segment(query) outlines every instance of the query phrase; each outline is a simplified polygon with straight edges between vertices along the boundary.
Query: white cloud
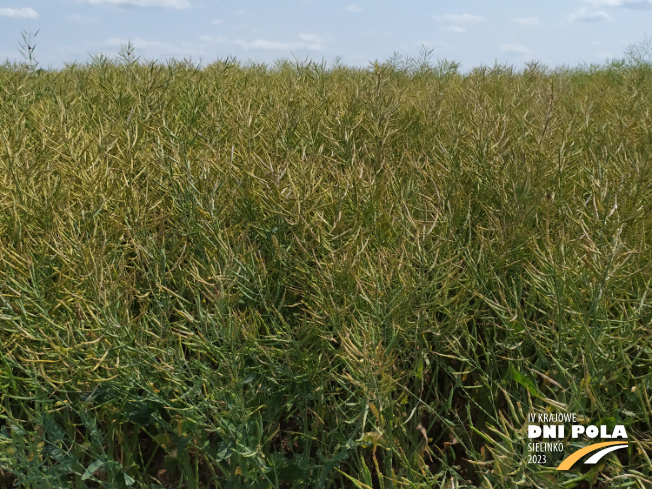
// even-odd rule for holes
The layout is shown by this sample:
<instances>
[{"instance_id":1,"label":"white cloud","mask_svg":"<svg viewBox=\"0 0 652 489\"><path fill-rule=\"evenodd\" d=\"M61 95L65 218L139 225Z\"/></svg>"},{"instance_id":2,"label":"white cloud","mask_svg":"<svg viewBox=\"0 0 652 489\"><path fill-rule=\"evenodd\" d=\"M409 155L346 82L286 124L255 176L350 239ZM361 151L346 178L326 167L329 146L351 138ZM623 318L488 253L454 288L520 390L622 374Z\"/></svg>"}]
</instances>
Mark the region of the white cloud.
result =
<instances>
[{"instance_id":1,"label":"white cloud","mask_svg":"<svg viewBox=\"0 0 652 489\"><path fill-rule=\"evenodd\" d=\"M483 22L486 20L479 16L467 13L462 14L447 14L440 16L433 16L433 20L449 22L458 23L478 23Z\"/></svg>"},{"instance_id":2,"label":"white cloud","mask_svg":"<svg viewBox=\"0 0 652 489\"><path fill-rule=\"evenodd\" d=\"M205 35L200 36L200 40L204 43L229 45L237 47L246 51L286 51L290 50L303 51L319 51L323 50L323 38L317 35L311 34L300 34L297 41L288 41L288 42L263 39L256 39L252 41L246 41L242 39L229 39L222 37L217 38Z\"/></svg>"},{"instance_id":3,"label":"white cloud","mask_svg":"<svg viewBox=\"0 0 652 489\"><path fill-rule=\"evenodd\" d=\"M356 4L348 4L344 9L345 12L354 13L358 13L363 11L363 9Z\"/></svg>"},{"instance_id":4,"label":"white cloud","mask_svg":"<svg viewBox=\"0 0 652 489\"><path fill-rule=\"evenodd\" d=\"M515 54L524 55L530 53L530 50L526 47L520 44L503 44L499 46L499 50L504 53L509 54Z\"/></svg>"},{"instance_id":5,"label":"white cloud","mask_svg":"<svg viewBox=\"0 0 652 489\"><path fill-rule=\"evenodd\" d=\"M461 33L466 32L466 28L454 25L453 26L449 26L442 29L443 30L449 32Z\"/></svg>"},{"instance_id":6,"label":"white cloud","mask_svg":"<svg viewBox=\"0 0 652 489\"><path fill-rule=\"evenodd\" d=\"M301 34L297 37L302 41L310 43L319 43L323 42L323 38L321 36L314 34Z\"/></svg>"},{"instance_id":7,"label":"white cloud","mask_svg":"<svg viewBox=\"0 0 652 489\"><path fill-rule=\"evenodd\" d=\"M585 8L581 8L570 14L569 20L573 22L595 22L608 21L613 20L612 17L605 12L601 10L593 10Z\"/></svg>"},{"instance_id":8,"label":"white cloud","mask_svg":"<svg viewBox=\"0 0 652 489\"><path fill-rule=\"evenodd\" d=\"M176 58L178 59L187 57L190 52L198 55L202 54L197 47L185 42L178 44L174 44L166 42L152 41L140 38L131 39L115 37L109 39L103 43L103 47L110 48L115 54L130 42L135 49L134 56L147 60L157 58Z\"/></svg>"},{"instance_id":9,"label":"white cloud","mask_svg":"<svg viewBox=\"0 0 652 489\"><path fill-rule=\"evenodd\" d=\"M296 49L302 43L292 42L287 42L275 41L264 39L258 39L249 42L241 41L241 40L235 42L238 44L242 47L247 50L276 51Z\"/></svg>"},{"instance_id":10,"label":"white cloud","mask_svg":"<svg viewBox=\"0 0 652 489\"><path fill-rule=\"evenodd\" d=\"M215 19L211 21L211 24L214 25L220 25L224 22L220 19Z\"/></svg>"},{"instance_id":11,"label":"white cloud","mask_svg":"<svg viewBox=\"0 0 652 489\"><path fill-rule=\"evenodd\" d=\"M38 17L38 12L31 8L0 8L0 17L25 18L29 18L34 19Z\"/></svg>"},{"instance_id":12,"label":"white cloud","mask_svg":"<svg viewBox=\"0 0 652 489\"><path fill-rule=\"evenodd\" d=\"M120 47L129 43L130 41L136 50L142 49L147 50L155 49L158 50L171 50L175 48L173 45L157 41L148 41L141 38L137 38L133 40L126 39L122 38L110 38L105 44L106 46L113 47Z\"/></svg>"},{"instance_id":13,"label":"white cloud","mask_svg":"<svg viewBox=\"0 0 652 489\"><path fill-rule=\"evenodd\" d=\"M515 23L528 26L536 26L541 24L541 23L537 17L529 17L527 18L514 18L511 20Z\"/></svg>"},{"instance_id":14,"label":"white cloud","mask_svg":"<svg viewBox=\"0 0 652 489\"><path fill-rule=\"evenodd\" d=\"M604 7L602 6L616 7L646 9L652 8L652 0L584 0L584 3L588 4L594 7Z\"/></svg>"},{"instance_id":15,"label":"white cloud","mask_svg":"<svg viewBox=\"0 0 652 489\"><path fill-rule=\"evenodd\" d=\"M130 7L149 8L172 9L179 9L190 8L191 6L190 2L186 0L83 0L87 3L93 5L104 5L118 7Z\"/></svg>"}]
</instances>

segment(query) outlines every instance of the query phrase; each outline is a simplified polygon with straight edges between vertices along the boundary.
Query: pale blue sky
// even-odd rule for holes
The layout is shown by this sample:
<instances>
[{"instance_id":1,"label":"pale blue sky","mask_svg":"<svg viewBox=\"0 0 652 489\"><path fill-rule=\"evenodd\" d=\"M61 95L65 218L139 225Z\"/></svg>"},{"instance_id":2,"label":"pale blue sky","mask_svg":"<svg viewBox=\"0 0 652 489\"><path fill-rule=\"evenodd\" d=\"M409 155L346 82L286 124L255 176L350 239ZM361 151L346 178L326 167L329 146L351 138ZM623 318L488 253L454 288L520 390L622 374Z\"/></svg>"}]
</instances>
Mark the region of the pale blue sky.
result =
<instances>
[{"instance_id":1,"label":"pale blue sky","mask_svg":"<svg viewBox=\"0 0 652 489\"><path fill-rule=\"evenodd\" d=\"M309 58L330 63L339 55L343 64L365 66L375 60L385 60L395 53L416 56L422 45L434 50L432 57L462 62L462 70L483 64L508 63L520 69L527 60L538 60L549 66L604 62L607 58L621 57L628 45L638 43L652 33L652 0L550 0L537 2L518 0L468 0L429 2L421 0L330 0L250 0L0 0L0 60L20 60L18 46L22 32L40 31L36 39L36 56L42 67L61 67L66 62L85 62L90 55L104 54L115 57L123 43L131 39L136 48L135 54L144 59L192 58L205 64L227 56L268 63L280 58Z\"/></svg>"}]
</instances>

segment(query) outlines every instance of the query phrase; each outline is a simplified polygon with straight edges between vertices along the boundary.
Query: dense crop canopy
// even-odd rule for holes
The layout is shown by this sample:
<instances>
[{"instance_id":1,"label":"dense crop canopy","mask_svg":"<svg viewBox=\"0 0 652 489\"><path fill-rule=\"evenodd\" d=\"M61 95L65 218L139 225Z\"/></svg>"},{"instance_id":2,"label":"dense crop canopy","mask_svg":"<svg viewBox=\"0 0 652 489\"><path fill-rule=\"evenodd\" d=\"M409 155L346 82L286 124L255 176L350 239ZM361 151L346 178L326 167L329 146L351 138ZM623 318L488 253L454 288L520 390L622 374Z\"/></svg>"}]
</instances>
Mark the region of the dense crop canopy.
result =
<instances>
[{"instance_id":1,"label":"dense crop canopy","mask_svg":"<svg viewBox=\"0 0 652 489\"><path fill-rule=\"evenodd\" d=\"M280 62L273 68L222 61L201 69L190 64L114 63L101 58L90 65L38 72L5 65L0 73L0 479L32 487L161 487L329 487L549 487L553 480L575 487L625 476L631 487L650 487L652 264L652 80L647 66L548 71L535 64L518 73L507 67L479 68L465 75L445 66L406 70L380 63L366 70ZM525 464L527 413L577 412L593 423L625 424L631 447L588 471L559 474L551 467Z\"/></svg>"}]
</instances>

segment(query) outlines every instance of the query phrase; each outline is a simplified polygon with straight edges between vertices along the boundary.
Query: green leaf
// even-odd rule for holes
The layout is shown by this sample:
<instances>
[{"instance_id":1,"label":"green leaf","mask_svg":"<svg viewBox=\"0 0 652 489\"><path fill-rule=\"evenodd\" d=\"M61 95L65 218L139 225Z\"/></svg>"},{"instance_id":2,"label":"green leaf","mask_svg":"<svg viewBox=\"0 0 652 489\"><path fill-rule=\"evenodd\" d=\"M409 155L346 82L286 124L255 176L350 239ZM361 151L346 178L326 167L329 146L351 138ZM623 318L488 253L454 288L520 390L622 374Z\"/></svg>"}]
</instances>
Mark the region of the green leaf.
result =
<instances>
[{"instance_id":1,"label":"green leaf","mask_svg":"<svg viewBox=\"0 0 652 489\"><path fill-rule=\"evenodd\" d=\"M217 453L215 457L215 461L218 462L229 459L233 453L233 444L229 443L222 442L219 447Z\"/></svg>"},{"instance_id":2,"label":"green leaf","mask_svg":"<svg viewBox=\"0 0 652 489\"><path fill-rule=\"evenodd\" d=\"M82 480L87 480L94 477L93 475L95 471L99 470L106 463L106 459L100 458L88 466L83 475L82 476Z\"/></svg>"},{"instance_id":3,"label":"green leaf","mask_svg":"<svg viewBox=\"0 0 652 489\"><path fill-rule=\"evenodd\" d=\"M532 380L528 377L524 375L519 372L512 366L512 374L513 380L521 385L526 388L531 395L537 397L542 397L541 393L538 390L536 386Z\"/></svg>"}]
</instances>

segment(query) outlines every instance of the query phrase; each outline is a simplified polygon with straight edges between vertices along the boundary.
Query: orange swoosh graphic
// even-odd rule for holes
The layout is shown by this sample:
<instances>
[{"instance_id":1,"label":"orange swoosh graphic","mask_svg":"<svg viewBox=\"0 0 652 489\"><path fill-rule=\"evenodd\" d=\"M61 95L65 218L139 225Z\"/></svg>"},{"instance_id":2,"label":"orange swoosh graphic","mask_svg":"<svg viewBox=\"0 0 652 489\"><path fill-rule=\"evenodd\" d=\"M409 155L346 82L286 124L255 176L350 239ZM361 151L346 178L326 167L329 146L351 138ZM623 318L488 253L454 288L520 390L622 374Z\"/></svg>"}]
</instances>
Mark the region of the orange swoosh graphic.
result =
<instances>
[{"instance_id":1,"label":"orange swoosh graphic","mask_svg":"<svg viewBox=\"0 0 652 489\"><path fill-rule=\"evenodd\" d=\"M556 470L568 470L581 458L585 455L601 448L621 444L628 444L624 439L620 441L608 442L604 442L590 445L579 450L573 453L569 456L558 466Z\"/></svg>"}]
</instances>

